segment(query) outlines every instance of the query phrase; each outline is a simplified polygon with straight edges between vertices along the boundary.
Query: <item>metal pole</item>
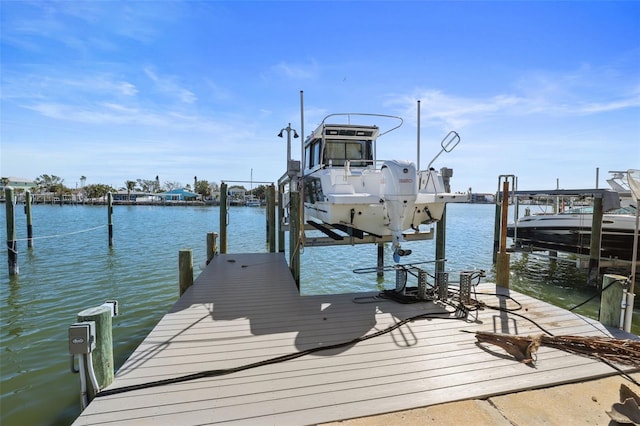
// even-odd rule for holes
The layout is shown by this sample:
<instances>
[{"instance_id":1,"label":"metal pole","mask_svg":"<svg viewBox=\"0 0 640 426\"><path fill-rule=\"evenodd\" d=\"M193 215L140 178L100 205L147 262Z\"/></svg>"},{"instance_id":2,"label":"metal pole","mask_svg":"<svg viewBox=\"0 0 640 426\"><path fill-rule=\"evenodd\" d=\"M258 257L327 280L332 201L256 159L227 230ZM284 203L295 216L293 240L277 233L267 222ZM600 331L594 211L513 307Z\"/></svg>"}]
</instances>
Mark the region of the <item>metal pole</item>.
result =
<instances>
[{"instance_id":1,"label":"metal pole","mask_svg":"<svg viewBox=\"0 0 640 426\"><path fill-rule=\"evenodd\" d=\"M421 126L420 122L421 112L420 105L421 107L421 102L419 99L417 102L417 170L420 171L420 134Z\"/></svg>"}]
</instances>

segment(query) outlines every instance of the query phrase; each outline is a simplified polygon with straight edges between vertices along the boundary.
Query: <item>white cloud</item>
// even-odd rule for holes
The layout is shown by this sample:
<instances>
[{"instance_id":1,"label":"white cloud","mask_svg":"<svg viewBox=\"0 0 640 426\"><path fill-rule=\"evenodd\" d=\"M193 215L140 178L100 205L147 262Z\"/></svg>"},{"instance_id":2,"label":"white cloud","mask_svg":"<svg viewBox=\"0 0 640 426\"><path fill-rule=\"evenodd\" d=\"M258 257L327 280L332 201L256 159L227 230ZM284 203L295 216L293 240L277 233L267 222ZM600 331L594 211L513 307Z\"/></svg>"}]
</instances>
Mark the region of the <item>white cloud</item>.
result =
<instances>
[{"instance_id":1,"label":"white cloud","mask_svg":"<svg viewBox=\"0 0 640 426\"><path fill-rule=\"evenodd\" d=\"M159 92L167 94L174 97L187 104L195 103L197 99L196 95L191 91L182 87L176 82L177 78L175 77L159 77L152 68L148 67L143 72L152 80L156 88Z\"/></svg>"}]
</instances>

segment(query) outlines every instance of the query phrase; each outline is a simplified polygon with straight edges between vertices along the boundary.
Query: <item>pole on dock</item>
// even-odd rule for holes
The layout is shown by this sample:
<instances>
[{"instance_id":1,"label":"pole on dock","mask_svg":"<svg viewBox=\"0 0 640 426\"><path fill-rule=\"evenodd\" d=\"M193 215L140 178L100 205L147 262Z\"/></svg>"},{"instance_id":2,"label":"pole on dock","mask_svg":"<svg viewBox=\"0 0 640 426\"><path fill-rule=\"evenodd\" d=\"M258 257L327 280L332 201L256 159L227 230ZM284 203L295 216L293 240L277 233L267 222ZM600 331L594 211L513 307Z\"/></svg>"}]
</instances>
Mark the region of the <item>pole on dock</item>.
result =
<instances>
[{"instance_id":1,"label":"pole on dock","mask_svg":"<svg viewBox=\"0 0 640 426\"><path fill-rule=\"evenodd\" d=\"M275 222L276 218L275 203L275 187L272 183L267 189L267 242L269 246L269 252L272 253L276 252L276 226Z\"/></svg>"},{"instance_id":2,"label":"pole on dock","mask_svg":"<svg viewBox=\"0 0 640 426\"><path fill-rule=\"evenodd\" d=\"M379 242L378 244L377 242L377 266L376 271L377 277L383 277L384 275L384 243Z\"/></svg>"},{"instance_id":3,"label":"pole on dock","mask_svg":"<svg viewBox=\"0 0 640 426\"><path fill-rule=\"evenodd\" d=\"M595 197L594 199L590 243L590 250L588 272L588 285L593 286L598 286L598 281L600 254L602 230L603 208L603 201L602 197Z\"/></svg>"},{"instance_id":4,"label":"pole on dock","mask_svg":"<svg viewBox=\"0 0 640 426\"><path fill-rule=\"evenodd\" d=\"M300 289L300 235L300 195L296 187L296 191L291 191L290 194L289 237L289 265L298 290Z\"/></svg>"},{"instance_id":5,"label":"pole on dock","mask_svg":"<svg viewBox=\"0 0 640 426\"><path fill-rule=\"evenodd\" d=\"M14 189L11 187L5 187L5 197L6 219L7 242L8 258L8 271L9 275L18 275L19 273L18 255L17 245L15 223L15 210Z\"/></svg>"},{"instance_id":6,"label":"pole on dock","mask_svg":"<svg viewBox=\"0 0 640 426\"><path fill-rule=\"evenodd\" d=\"M206 262L208 265L215 255L217 251L217 240L218 234L214 232L211 232L207 233L207 249Z\"/></svg>"},{"instance_id":7,"label":"pole on dock","mask_svg":"<svg viewBox=\"0 0 640 426\"><path fill-rule=\"evenodd\" d=\"M227 183L222 182L220 186L220 216L219 220L220 236L220 254L227 254L227 219L228 215L227 192Z\"/></svg>"},{"instance_id":8,"label":"pole on dock","mask_svg":"<svg viewBox=\"0 0 640 426\"><path fill-rule=\"evenodd\" d=\"M78 322L87 322L91 321L95 322L95 340L96 344L95 348L92 352L92 363L96 378L100 389L88 389L88 398L90 402L98 391L109 385L113 382L114 378L113 344L112 329L112 317L117 313L116 302L112 301L97 307L87 309L80 312L77 316ZM89 377L88 372L85 377Z\"/></svg>"},{"instance_id":9,"label":"pole on dock","mask_svg":"<svg viewBox=\"0 0 640 426\"><path fill-rule=\"evenodd\" d=\"M32 216L32 208L31 210L32 202L32 196L30 191L25 191L25 209L27 229L27 248L33 248L33 237Z\"/></svg>"},{"instance_id":10,"label":"pole on dock","mask_svg":"<svg viewBox=\"0 0 640 426\"><path fill-rule=\"evenodd\" d=\"M507 229L508 202L509 192L509 183L506 179L503 183L501 206L501 217L500 240L500 250L497 254L496 271L496 285L505 288L509 288L509 279L510 269L509 271L510 254L506 252Z\"/></svg>"},{"instance_id":11,"label":"pole on dock","mask_svg":"<svg viewBox=\"0 0 640 426\"><path fill-rule=\"evenodd\" d=\"M618 275L608 274L603 275L603 289L600 300L600 308L598 321L604 325L618 328L622 328L624 321L624 312L622 307L626 300L626 295L624 290L626 277Z\"/></svg>"},{"instance_id":12,"label":"pole on dock","mask_svg":"<svg viewBox=\"0 0 640 426\"><path fill-rule=\"evenodd\" d=\"M108 243L109 247L113 247L113 196L111 192L107 192L107 199L108 221Z\"/></svg>"},{"instance_id":13,"label":"pole on dock","mask_svg":"<svg viewBox=\"0 0 640 426\"><path fill-rule=\"evenodd\" d=\"M184 249L179 251L179 293L181 297L187 290L187 289L193 285L193 259L192 250L188 249Z\"/></svg>"},{"instance_id":14,"label":"pole on dock","mask_svg":"<svg viewBox=\"0 0 640 426\"><path fill-rule=\"evenodd\" d=\"M446 204L445 204L442 215L441 219L437 222L436 227L436 249L435 256L436 260L435 265L435 275L441 272L444 272L445 268L444 262L438 261L446 258Z\"/></svg>"},{"instance_id":15,"label":"pole on dock","mask_svg":"<svg viewBox=\"0 0 640 426\"><path fill-rule=\"evenodd\" d=\"M283 228L284 220L284 213L285 211L283 203L283 186L279 184L279 188L277 196L278 198L278 205L277 209L278 215L278 252L284 253L285 249L285 233Z\"/></svg>"},{"instance_id":16,"label":"pole on dock","mask_svg":"<svg viewBox=\"0 0 640 426\"><path fill-rule=\"evenodd\" d=\"M494 230L493 253L493 264L496 264L497 260L497 254L500 248L500 236L501 228L500 230L501 222L501 206L499 202L497 202L499 199L499 191L496 195L496 199L494 225Z\"/></svg>"}]
</instances>

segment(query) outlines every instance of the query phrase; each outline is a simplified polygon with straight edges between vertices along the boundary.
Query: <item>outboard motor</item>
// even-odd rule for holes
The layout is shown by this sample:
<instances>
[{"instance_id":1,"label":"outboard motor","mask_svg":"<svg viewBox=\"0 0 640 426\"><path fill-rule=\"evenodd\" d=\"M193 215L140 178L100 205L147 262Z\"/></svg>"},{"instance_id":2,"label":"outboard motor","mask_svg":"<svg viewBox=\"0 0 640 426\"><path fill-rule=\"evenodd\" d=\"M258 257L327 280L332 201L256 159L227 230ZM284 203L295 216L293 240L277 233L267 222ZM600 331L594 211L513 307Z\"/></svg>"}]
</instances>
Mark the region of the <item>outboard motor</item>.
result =
<instances>
[{"instance_id":1,"label":"outboard motor","mask_svg":"<svg viewBox=\"0 0 640 426\"><path fill-rule=\"evenodd\" d=\"M400 255L409 254L411 251L404 251L400 248L400 244L403 240L402 232L406 229L405 222L409 216L413 214L415 203L418 192L418 181L415 163L408 161L392 160L384 162L381 168L382 174L382 197L385 203L389 220L389 227L391 231L394 250L394 260L398 263Z\"/></svg>"}]
</instances>

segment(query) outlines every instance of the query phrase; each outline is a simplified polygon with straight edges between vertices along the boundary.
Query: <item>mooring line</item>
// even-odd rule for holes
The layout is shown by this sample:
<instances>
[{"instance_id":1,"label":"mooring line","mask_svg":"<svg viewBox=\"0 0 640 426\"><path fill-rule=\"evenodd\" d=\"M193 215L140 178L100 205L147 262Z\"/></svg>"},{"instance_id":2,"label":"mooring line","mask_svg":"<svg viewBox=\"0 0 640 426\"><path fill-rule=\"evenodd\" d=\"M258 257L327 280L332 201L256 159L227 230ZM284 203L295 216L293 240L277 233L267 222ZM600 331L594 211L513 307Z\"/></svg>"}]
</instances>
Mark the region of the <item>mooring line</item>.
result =
<instances>
[{"instance_id":1,"label":"mooring line","mask_svg":"<svg viewBox=\"0 0 640 426\"><path fill-rule=\"evenodd\" d=\"M36 237L28 238L24 238L13 240L16 241L21 241L36 240L54 238L61 237L78 234L88 232L108 226L106 225L101 225L96 227L78 231L62 234L57 234L53 235Z\"/></svg>"}]
</instances>

